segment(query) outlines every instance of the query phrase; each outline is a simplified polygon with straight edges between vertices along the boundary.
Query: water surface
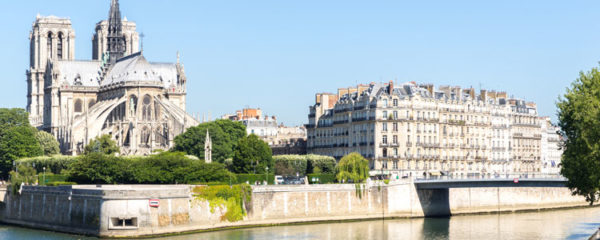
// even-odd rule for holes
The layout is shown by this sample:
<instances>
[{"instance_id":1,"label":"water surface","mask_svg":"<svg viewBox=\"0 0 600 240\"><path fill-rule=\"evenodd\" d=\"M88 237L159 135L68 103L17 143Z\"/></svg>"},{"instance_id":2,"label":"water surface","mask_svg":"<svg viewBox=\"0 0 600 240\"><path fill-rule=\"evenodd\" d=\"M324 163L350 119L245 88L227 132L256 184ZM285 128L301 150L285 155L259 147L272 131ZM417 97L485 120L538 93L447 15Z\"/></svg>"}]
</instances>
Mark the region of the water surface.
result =
<instances>
[{"instance_id":1,"label":"water surface","mask_svg":"<svg viewBox=\"0 0 600 240\"><path fill-rule=\"evenodd\" d=\"M254 228L230 230L157 238L161 240L166 239L180 240L203 239L211 240L232 239L272 240L277 239L372 239L503 239L587 239L600 225L600 207L534 212L475 215L455 216L447 218L426 218L364 221L358 222L332 223ZM42 239L46 240L63 239L94 239L86 237L21 228L12 226L0 225L0 239Z\"/></svg>"}]
</instances>

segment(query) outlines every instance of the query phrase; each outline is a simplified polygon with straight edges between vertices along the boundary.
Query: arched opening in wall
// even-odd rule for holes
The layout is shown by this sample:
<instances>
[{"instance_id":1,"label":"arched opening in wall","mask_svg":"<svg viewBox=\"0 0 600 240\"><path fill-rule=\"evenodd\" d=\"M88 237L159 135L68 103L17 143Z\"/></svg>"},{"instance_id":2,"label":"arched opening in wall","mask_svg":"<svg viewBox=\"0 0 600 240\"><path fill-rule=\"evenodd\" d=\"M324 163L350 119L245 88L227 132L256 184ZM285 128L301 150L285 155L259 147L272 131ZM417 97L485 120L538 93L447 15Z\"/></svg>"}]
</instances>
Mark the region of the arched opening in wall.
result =
<instances>
[{"instance_id":1,"label":"arched opening in wall","mask_svg":"<svg viewBox=\"0 0 600 240\"><path fill-rule=\"evenodd\" d=\"M74 112L77 113L81 113L83 109L82 110L83 104L81 99L76 99L74 105Z\"/></svg>"},{"instance_id":2,"label":"arched opening in wall","mask_svg":"<svg viewBox=\"0 0 600 240\"><path fill-rule=\"evenodd\" d=\"M140 144L143 146L148 147L150 142L150 129L149 131L148 127L144 126L143 128L140 137L141 135Z\"/></svg>"},{"instance_id":3,"label":"arched opening in wall","mask_svg":"<svg viewBox=\"0 0 600 240\"><path fill-rule=\"evenodd\" d=\"M156 101L154 102L154 106L155 118L153 119L160 120L160 114L161 114L160 110L160 106L158 102Z\"/></svg>"},{"instance_id":4,"label":"arched opening in wall","mask_svg":"<svg viewBox=\"0 0 600 240\"><path fill-rule=\"evenodd\" d=\"M50 59L53 55L52 48L53 35L52 32L48 32L47 39L47 48L48 56Z\"/></svg>"},{"instance_id":5,"label":"arched opening in wall","mask_svg":"<svg viewBox=\"0 0 600 240\"><path fill-rule=\"evenodd\" d=\"M127 147L131 146L131 136L130 138L131 129L129 129L126 133L123 144L126 148Z\"/></svg>"},{"instance_id":6,"label":"arched opening in wall","mask_svg":"<svg viewBox=\"0 0 600 240\"><path fill-rule=\"evenodd\" d=\"M92 99L88 101L88 109L94 106L96 102L96 100L94 99Z\"/></svg>"},{"instance_id":7,"label":"arched opening in wall","mask_svg":"<svg viewBox=\"0 0 600 240\"><path fill-rule=\"evenodd\" d=\"M60 31L58 35L57 50L57 58L60 60L64 59L63 58L63 33L61 32Z\"/></svg>"},{"instance_id":8,"label":"arched opening in wall","mask_svg":"<svg viewBox=\"0 0 600 240\"><path fill-rule=\"evenodd\" d=\"M166 132L162 130L164 129L161 127L157 127L155 130L154 136L155 138L155 143L158 143L159 145L164 147L167 146L167 139Z\"/></svg>"},{"instance_id":9,"label":"arched opening in wall","mask_svg":"<svg viewBox=\"0 0 600 240\"><path fill-rule=\"evenodd\" d=\"M132 117L136 117L137 107L137 97L135 95L131 95L129 99L129 116Z\"/></svg>"},{"instance_id":10,"label":"arched opening in wall","mask_svg":"<svg viewBox=\"0 0 600 240\"><path fill-rule=\"evenodd\" d=\"M151 98L149 95L145 95L143 98L143 104L142 109L143 107L142 116L144 121L151 121L152 119L152 115L151 102Z\"/></svg>"}]
</instances>

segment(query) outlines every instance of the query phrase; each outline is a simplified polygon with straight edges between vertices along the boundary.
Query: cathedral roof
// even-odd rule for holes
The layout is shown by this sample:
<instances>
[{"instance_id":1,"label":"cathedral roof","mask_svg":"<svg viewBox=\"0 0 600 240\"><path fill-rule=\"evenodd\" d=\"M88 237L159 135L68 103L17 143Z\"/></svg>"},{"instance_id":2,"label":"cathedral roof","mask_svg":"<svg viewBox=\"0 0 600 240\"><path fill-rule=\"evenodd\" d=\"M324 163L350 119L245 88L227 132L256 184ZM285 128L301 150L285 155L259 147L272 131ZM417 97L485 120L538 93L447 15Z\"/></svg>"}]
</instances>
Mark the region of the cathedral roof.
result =
<instances>
[{"instance_id":1,"label":"cathedral roof","mask_svg":"<svg viewBox=\"0 0 600 240\"><path fill-rule=\"evenodd\" d=\"M146 61L142 54L139 52L118 60L112 67L101 84L101 86L131 82L141 82L150 83L154 82L162 86L162 78L156 67Z\"/></svg>"},{"instance_id":2,"label":"cathedral roof","mask_svg":"<svg viewBox=\"0 0 600 240\"><path fill-rule=\"evenodd\" d=\"M54 66L60 73L60 82L65 83L71 86L82 86L97 87L99 86L99 82L101 70L100 71L101 61L84 61L72 60L64 61L58 60Z\"/></svg>"}]
</instances>

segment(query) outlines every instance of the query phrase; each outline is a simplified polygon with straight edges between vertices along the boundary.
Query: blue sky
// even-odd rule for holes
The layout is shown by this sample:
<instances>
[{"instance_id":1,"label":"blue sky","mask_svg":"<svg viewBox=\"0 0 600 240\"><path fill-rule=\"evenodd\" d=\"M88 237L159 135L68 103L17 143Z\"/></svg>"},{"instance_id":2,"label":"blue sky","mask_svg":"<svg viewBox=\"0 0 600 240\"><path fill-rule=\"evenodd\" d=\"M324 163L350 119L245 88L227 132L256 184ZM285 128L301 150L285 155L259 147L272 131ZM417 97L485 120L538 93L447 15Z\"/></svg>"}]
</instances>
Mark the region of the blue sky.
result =
<instances>
[{"instance_id":1,"label":"blue sky","mask_svg":"<svg viewBox=\"0 0 600 240\"><path fill-rule=\"evenodd\" d=\"M138 32L144 32L144 55L151 61L174 61L179 50L188 76L188 112L209 113L214 117L246 107L261 107L267 115L277 115L280 121L289 125L306 123L309 104L314 104L314 94L318 92L334 92L337 88L375 81L412 81L442 85L455 85L506 91L513 96L536 102L541 115L556 117L555 102L581 71L597 66L600 58L600 1L417 1L330 1L314 0L292 1L273 1L120 0L122 14L138 24ZM28 34L37 13L71 18L76 35L76 59L91 59L91 39L96 22L107 18L110 0L28 0L24 1L2 1L0 12L1 49L0 68L1 74L0 107L26 107L26 82L25 71L28 65Z\"/></svg>"}]
</instances>

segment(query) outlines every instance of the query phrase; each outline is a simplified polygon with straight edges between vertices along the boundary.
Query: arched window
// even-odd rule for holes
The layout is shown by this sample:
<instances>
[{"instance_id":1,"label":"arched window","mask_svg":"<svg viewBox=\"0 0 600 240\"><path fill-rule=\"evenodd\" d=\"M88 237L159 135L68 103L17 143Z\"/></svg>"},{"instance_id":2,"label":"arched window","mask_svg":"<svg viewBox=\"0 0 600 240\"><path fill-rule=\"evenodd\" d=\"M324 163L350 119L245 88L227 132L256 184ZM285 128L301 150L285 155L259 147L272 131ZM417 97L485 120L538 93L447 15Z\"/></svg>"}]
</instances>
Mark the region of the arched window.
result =
<instances>
[{"instance_id":1,"label":"arched window","mask_svg":"<svg viewBox=\"0 0 600 240\"><path fill-rule=\"evenodd\" d=\"M129 99L129 113L130 117L134 117L136 116L137 108L137 97L135 95L131 95Z\"/></svg>"},{"instance_id":2,"label":"arched window","mask_svg":"<svg viewBox=\"0 0 600 240\"><path fill-rule=\"evenodd\" d=\"M74 109L75 113L81 113L83 109L82 110L83 104L81 99L77 99L75 100Z\"/></svg>"},{"instance_id":3,"label":"arched window","mask_svg":"<svg viewBox=\"0 0 600 240\"><path fill-rule=\"evenodd\" d=\"M151 102L151 98L149 95L145 95L143 99L143 120L148 121L152 120L152 115Z\"/></svg>"},{"instance_id":4,"label":"arched window","mask_svg":"<svg viewBox=\"0 0 600 240\"><path fill-rule=\"evenodd\" d=\"M60 60L62 60L63 56L63 34L61 31L58 35L57 50L57 58Z\"/></svg>"},{"instance_id":5,"label":"arched window","mask_svg":"<svg viewBox=\"0 0 600 240\"><path fill-rule=\"evenodd\" d=\"M48 58L52 58L53 54L52 53L52 45L53 45L52 43L53 39L52 41L53 36L52 32L48 32L47 41L47 46Z\"/></svg>"}]
</instances>

